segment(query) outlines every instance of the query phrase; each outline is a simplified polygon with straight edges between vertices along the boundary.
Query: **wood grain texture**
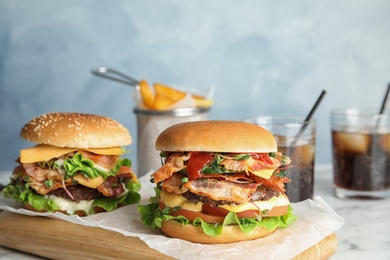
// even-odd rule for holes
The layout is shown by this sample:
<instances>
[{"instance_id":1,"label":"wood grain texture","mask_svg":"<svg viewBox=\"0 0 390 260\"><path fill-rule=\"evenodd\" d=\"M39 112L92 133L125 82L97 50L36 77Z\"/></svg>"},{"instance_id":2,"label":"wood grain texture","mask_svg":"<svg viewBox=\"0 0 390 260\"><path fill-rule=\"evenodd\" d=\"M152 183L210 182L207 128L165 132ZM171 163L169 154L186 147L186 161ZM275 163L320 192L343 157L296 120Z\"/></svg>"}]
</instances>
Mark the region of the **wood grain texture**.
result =
<instances>
[{"instance_id":1,"label":"wood grain texture","mask_svg":"<svg viewBox=\"0 0 390 260\"><path fill-rule=\"evenodd\" d=\"M106 230L99 228L82 226L61 220L42 217L32 217L3 211L0 214L0 245L52 259L155 259L174 259L150 248L138 238L134 237L126 237L119 233Z\"/></svg>"},{"instance_id":2,"label":"wood grain texture","mask_svg":"<svg viewBox=\"0 0 390 260\"><path fill-rule=\"evenodd\" d=\"M334 232L315 245L309 248L303 252L299 255L293 258L293 260L306 260L317 259L322 260L327 259L335 253L337 249L337 246L338 242L335 233Z\"/></svg>"},{"instance_id":3,"label":"wood grain texture","mask_svg":"<svg viewBox=\"0 0 390 260\"><path fill-rule=\"evenodd\" d=\"M4 211L0 211L0 245L44 257L54 259L174 259L168 256L148 247L140 238L123 236L122 234L94 227L88 227L71 223L61 220L42 217L32 217ZM337 239L334 233L302 253L294 259L296 260L313 259L325 259L334 254L337 248Z\"/></svg>"}]
</instances>

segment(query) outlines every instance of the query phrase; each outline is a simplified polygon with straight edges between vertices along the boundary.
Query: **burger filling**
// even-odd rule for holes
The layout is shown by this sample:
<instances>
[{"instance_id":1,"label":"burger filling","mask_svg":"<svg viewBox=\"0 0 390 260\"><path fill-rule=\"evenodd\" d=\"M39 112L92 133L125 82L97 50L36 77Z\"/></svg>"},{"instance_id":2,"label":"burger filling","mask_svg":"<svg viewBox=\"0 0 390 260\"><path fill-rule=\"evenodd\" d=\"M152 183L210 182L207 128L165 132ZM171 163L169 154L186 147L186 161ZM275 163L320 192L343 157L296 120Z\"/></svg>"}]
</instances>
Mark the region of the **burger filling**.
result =
<instances>
[{"instance_id":1,"label":"burger filling","mask_svg":"<svg viewBox=\"0 0 390 260\"><path fill-rule=\"evenodd\" d=\"M285 170L289 167L290 159L279 152L273 153L244 153L240 154L228 153L211 153L193 152L173 153L161 152L163 166L153 174L151 181L157 184L157 195L152 203L138 207L144 223L155 228L160 228L163 220L173 219L186 224L201 225L206 234L216 236L222 232L222 226L227 224L236 224L245 232L249 232L257 226L264 226L269 229L288 226L297 217L292 212L288 198L284 195L285 191L284 184L290 180L285 174Z\"/></svg>"},{"instance_id":2,"label":"burger filling","mask_svg":"<svg viewBox=\"0 0 390 260\"><path fill-rule=\"evenodd\" d=\"M68 214L73 214L79 210L84 211L85 215L93 214L97 208L107 211L111 211L121 205L133 204L138 202L140 199L138 192L140 189L140 185L135 175L131 169L131 163L129 159L119 157L119 155L108 155L96 154L89 151L81 150L77 150L48 160L35 162L19 162L19 165L14 169L10 184L2 191L5 197L12 198L20 202L29 204L39 211L64 211Z\"/></svg>"}]
</instances>

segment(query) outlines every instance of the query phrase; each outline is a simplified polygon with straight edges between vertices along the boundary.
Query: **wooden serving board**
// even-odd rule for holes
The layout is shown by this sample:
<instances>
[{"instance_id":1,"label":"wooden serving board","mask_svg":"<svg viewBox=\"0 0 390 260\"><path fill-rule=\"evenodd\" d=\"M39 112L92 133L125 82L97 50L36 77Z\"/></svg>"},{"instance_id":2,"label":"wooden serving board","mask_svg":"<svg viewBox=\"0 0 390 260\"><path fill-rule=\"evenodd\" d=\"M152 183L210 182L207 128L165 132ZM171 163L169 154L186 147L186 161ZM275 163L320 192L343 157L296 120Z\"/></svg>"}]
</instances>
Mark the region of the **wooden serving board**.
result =
<instances>
[{"instance_id":1,"label":"wooden serving board","mask_svg":"<svg viewBox=\"0 0 390 260\"><path fill-rule=\"evenodd\" d=\"M0 211L0 245L44 257L54 259L174 259L168 256L148 247L143 241L135 237L128 237L116 232L105 230L100 228L83 226L57 219L53 219L45 217L34 217L17 214L5 211ZM334 254L337 248L337 239L334 233L302 253L294 259L325 259Z\"/></svg>"}]
</instances>

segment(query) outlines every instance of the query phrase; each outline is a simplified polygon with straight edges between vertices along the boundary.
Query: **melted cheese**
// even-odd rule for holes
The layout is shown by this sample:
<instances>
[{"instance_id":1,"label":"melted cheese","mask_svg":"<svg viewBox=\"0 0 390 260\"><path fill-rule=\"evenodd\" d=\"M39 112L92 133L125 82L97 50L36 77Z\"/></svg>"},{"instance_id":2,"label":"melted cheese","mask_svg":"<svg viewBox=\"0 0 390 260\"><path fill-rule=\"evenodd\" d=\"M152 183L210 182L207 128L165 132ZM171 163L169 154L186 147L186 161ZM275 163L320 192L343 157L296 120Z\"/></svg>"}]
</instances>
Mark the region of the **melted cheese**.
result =
<instances>
[{"instance_id":1,"label":"melted cheese","mask_svg":"<svg viewBox=\"0 0 390 260\"><path fill-rule=\"evenodd\" d=\"M265 179L270 179L272 175L275 170L276 169L261 169L263 170L254 171L250 170L250 172L256 175Z\"/></svg>"},{"instance_id":2,"label":"melted cheese","mask_svg":"<svg viewBox=\"0 0 390 260\"><path fill-rule=\"evenodd\" d=\"M53 158L59 157L65 154L80 150L79 148L71 148L55 147L55 146L39 144L33 147L20 150L20 161L23 163L32 163L42 161L47 161ZM83 150L102 155L123 155L123 150L119 147L112 148L99 148L81 149Z\"/></svg>"},{"instance_id":3,"label":"melted cheese","mask_svg":"<svg viewBox=\"0 0 390 260\"><path fill-rule=\"evenodd\" d=\"M73 214L77 211L82 210L88 212L91 208L94 201L95 200L82 200L78 202L74 202L52 195L48 195L50 196L46 196L46 198L53 200L58 207L59 207L61 211L65 211L68 214Z\"/></svg>"},{"instance_id":4,"label":"melted cheese","mask_svg":"<svg viewBox=\"0 0 390 260\"><path fill-rule=\"evenodd\" d=\"M91 188L95 188L100 185L105 181L103 177L100 174L98 177L92 178L85 178L83 174L79 173L72 178L77 181L82 185Z\"/></svg>"},{"instance_id":5,"label":"melted cheese","mask_svg":"<svg viewBox=\"0 0 390 260\"><path fill-rule=\"evenodd\" d=\"M251 203L249 202L239 205L219 205L219 207L235 212L240 212L248 210L258 210L259 208L262 210L270 210L276 206L284 206L290 204L289 199L284 195L282 194L277 197L273 197L273 198L267 201L259 201ZM160 200L167 206L172 208L178 206L179 206L183 209L200 212L202 209L203 202L199 202L196 204L188 200L180 195L169 193L165 191L161 191L160 196Z\"/></svg>"},{"instance_id":6,"label":"melted cheese","mask_svg":"<svg viewBox=\"0 0 390 260\"><path fill-rule=\"evenodd\" d=\"M203 202L199 202L196 204L188 200L182 196L180 195L169 193L165 191L161 191L160 196L160 200L167 206L172 208L178 206L182 207L181 208L193 211L198 211L199 213L202 209Z\"/></svg>"},{"instance_id":7,"label":"melted cheese","mask_svg":"<svg viewBox=\"0 0 390 260\"><path fill-rule=\"evenodd\" d=\"M282 194L277 197L274 197L267 201L259 201L251 203L246 203L239 205L220 205L219 207L226 209L229 211L240 212L248 210L258 210L259 208L263 211L264 210L271 210L273 207L278 206L282 206L289 205L290 203L288 199L285 195Z\"/></svg>"}]
</instances>

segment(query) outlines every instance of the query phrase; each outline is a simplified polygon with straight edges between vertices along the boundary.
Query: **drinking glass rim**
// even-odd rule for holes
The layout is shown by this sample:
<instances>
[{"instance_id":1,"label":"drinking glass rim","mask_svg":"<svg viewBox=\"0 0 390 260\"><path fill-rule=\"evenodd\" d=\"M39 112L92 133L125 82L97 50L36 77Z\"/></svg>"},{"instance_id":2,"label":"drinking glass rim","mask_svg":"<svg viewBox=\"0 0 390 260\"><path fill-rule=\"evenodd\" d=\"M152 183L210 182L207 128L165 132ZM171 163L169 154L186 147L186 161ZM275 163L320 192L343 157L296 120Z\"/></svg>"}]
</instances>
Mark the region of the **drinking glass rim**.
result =
<instances>
[{"instance_id":1,"label":"drinking glass rim","mask_svg":"<svg viewBox=\"0 0 390 260\"><path fill-rule=\"evenodd\" d=\"M377 107L344 107L342 108L338 108L331 110L331 115L342 116L348 115L349 116L354 116L373 117L383 117L390 113L390 109L385 109L384 114L380 114Z\"/></svg>"},{"instance_id":2,"label":"drinking glass rim","mask_svg":"<svg viewBox=\"0 0 390 260\"><path fill-rule=\"evenodd\" d=\"M269 125L282 126L280 125L289 126L299 126L311 124L316 122L316 118L312 118L306 122L305 121L305 117L303 116L299 116L293 115L295 116L281 115L263 115L265 116L260 116L243 119L242 121L261 125ZM264 119L267 121L264 121L258 122L259 119ZM272 119L277 119L277 121L276 122L272 121Z\"/></svg>"}]
</instances>

